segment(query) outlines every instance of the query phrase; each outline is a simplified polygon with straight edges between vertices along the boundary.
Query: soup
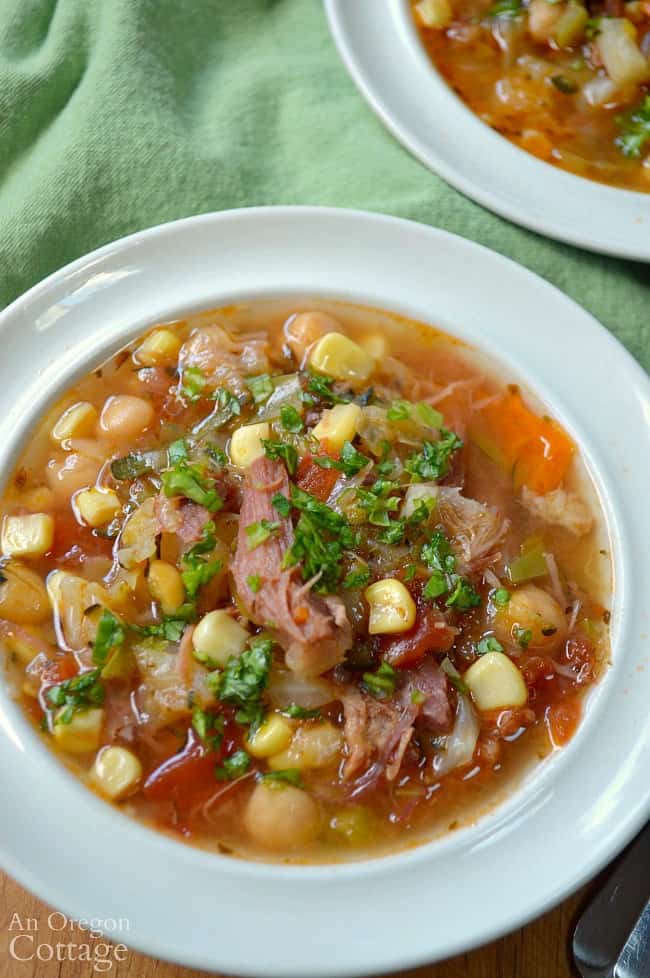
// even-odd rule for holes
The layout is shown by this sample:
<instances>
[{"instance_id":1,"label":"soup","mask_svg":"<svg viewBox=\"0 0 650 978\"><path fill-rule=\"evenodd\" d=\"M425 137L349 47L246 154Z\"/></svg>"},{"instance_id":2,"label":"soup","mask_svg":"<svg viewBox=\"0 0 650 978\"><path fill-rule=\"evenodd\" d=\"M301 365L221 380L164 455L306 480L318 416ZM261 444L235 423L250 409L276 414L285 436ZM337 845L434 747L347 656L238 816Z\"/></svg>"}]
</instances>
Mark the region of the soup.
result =
<instances>
[{"instance_id":1,"label":"soup","mask_svg":"<svg viewBox=\"0 0 650 978\"><path fill-rule=\"evenodd\" d=\"M426 0L411 0L422 42L443 77L480 119L525 150L546 161L581 176L631 190L650 192L650 5L646 2L614 0L526 0Z\"/></svg>"},{"instance_id":2,"label":"soup","mask_svg":"<svg viewBox=\"0 0 650 978\"><path fill-rule=\"evenodd\" d=\"M130 815L197 845L248 858L314 862L373 856L417 843L471 821L499 801L531 765L568 742L580 721L584 693L596 681L608 657L609 563L598 506L574 444L562 427L478 352L432 328L375 310L339 304L268 301L217 310L153 329L77 383L37 426L2 497L0 630L17 696L46 743L94 791Z\"/></svg>"}]
</instances>

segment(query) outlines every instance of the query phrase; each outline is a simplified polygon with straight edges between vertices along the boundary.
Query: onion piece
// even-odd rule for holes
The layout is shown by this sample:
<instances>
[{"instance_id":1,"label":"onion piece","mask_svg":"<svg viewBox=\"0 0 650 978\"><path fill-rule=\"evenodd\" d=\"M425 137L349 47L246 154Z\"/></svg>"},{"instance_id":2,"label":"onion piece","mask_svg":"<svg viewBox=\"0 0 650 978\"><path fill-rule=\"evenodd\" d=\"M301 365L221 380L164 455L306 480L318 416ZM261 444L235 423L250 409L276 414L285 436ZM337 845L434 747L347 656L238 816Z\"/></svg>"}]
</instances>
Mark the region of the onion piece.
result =
<instances>
[{"instance_id":1,"label":"onion piece","mask_svg":"<svg viewBox=\"0 0 650 978\"><path fill-rule=\"evenodd\" d=\"M435 755L433 762L433 771L437 776L442 777L457 768L471 763L478 738L480 729L479 721L467 697L459 693L457 700L456 717L454 726L451 733L445 738L445 745L443 750Z\"/></svg>"},{"instance_id":2,"label":"onion piece","mask_svg":"<svg viewBox=\"0 0 650 978\"><path fill-rule=\"evenodd\" d=\"M305 709L314 709L332 701L337 698L336 690L326 680L304 678L287 671L277 671L272 674L268 691L273 706L279 709L286 709L290 704L295 704Z\"/></svg>"}]
</instances>

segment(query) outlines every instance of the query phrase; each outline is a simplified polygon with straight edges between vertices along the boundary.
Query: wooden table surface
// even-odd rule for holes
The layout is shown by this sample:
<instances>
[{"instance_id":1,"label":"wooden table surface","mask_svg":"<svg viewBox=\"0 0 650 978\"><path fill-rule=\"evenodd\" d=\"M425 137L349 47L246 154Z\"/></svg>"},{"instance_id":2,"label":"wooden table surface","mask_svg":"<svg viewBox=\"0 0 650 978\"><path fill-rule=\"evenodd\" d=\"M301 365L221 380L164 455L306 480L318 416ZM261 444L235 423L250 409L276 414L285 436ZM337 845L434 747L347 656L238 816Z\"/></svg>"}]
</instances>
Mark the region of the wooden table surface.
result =
<instances>
[{"instance_id":1,"label":"wooden table surface","mask_svg":"<svg viewBox=\"0 0 650 978\"><path fill-rule=\"evenodd\" d=\"M8 878L0 873L0 978L94 978L103 974L112 978L200 978L204 973L154 960L138 953L122 952L124 961L111 960L111 968L102 972L93 969L93 962L19 961L11 953L12 939L16 956L26 958L37 945L56 946L57 942L89 943L92 948L93 940L80 931L61 931L59 916L53 918L54 931L47 925L51 909ZM570 961L569 940L575 918L588 892L582 890L559 907L513 934L481 949L436 965L401 973L401 978L575 978L576 974Z\"/></svg>"}]
</instances>

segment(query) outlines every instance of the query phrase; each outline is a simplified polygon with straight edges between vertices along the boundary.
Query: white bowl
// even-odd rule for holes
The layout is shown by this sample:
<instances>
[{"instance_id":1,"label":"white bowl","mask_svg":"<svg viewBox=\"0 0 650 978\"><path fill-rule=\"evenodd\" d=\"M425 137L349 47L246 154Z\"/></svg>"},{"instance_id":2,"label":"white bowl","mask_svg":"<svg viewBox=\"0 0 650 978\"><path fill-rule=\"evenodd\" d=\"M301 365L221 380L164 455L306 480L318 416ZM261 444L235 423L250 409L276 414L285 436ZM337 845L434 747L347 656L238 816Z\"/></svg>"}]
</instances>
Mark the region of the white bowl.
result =
<instances>
[{"instance_id":1,"label":"white bowl","mask_svg":"<svg viewBox=\"0 0 650 978\"><path fill-rule=\"evenodd\" d=\"M118 937L137 949L198 968L284 978L378 973L446 957L497 936L547 909L599 870L638 830L650 812L650 739L646 529L650 523L649 464L650 384L636 362L592 318L548 284L500 256L460 238L419 225L380 216L327 209L278 208L242 210L198 217L146 231L108 246L54 274L0 314L3 355L0 422L0 469L6 476L36 416L69 383L152 322L242 299L295 294L333 297L383 307L436 324L496 354L533 389L579 442L605 509L614 552L616 595L613 611L613 664L590 699L587 715L571 745L545 762L508 801L475 825L413 850L386 858L341 865L301 867L247 863L199 851L133 822L88 792L48 752L4 690L0 690L0 773L4 800L0 863L20 882L72 917L129 919Z\"/></svg>"},{"instance_id":2,"label":"white bowl","mask_svg":"<svg viewBox=\"0 0 650 978\"><path fill-rule=\"evenodd\" d=\"M504 217L547 236L599 252L642 260L650 260L650 195L613 188L577 176L540 161L495 132L468 109L437 72L421 43L410 13L408 0L324 0L332 35L354 82L387 127L418 159L467 196Z\"/></svg>"}]
</instances>

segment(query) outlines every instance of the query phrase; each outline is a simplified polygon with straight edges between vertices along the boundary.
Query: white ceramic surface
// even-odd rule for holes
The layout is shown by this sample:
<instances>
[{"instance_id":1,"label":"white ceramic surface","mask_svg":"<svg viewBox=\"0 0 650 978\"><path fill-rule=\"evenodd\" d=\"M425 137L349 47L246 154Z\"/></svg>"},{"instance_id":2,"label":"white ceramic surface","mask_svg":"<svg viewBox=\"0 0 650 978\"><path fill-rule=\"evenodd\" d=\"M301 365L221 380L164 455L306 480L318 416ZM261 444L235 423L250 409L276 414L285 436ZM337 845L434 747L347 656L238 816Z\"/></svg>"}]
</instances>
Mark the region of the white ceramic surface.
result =
<instances>
[{"instance_id":1,"label":"white ceramic surface","mask_svg":"<svg viewBox=\"0 0 650 978\"><path fill-rule=\"evenodd\" d=\"M616 189L573 175L543 162L519 149L478 119L451 90L433 66L419 40L406 0L324 0L332 34L345 64L356 85L386 126L418 159L467 196L504 217L547 236L599 252L650 261L650 195Z\"/></svg>"},{"instance_id":2,"label":"white ceramic surface","mask_svg":"<svg viewBox=\"0 0 650 978\"><path fill-rule=\"evenodd\" d=\"M445 957L499 935L547 909L599 869L633 834L650 814L650 684L647 585L648 572L650 383L638 365L592 318L548 284L500 256L452 235L392 218L337 210L272 208L206 215L143 232L108 246L54 274L0 314L1 369L0 470L6 478L17 449L38 412L75 377L154 321L248 297L318 294L384 307L439 325L501 357L541 397L580 443L608 515L615 557L616 595L613 611L614 664L590 700L586 718L570 746L546 762L509 801L474 826L402 855L340 866L288 867L239 862L193 849L133 823L76 783L39 741L5 691L0 687L0 779L3 789L0 861L4 869L46 900L77 918L129 918L128 943L155 956L225 973L302 978L382 972Z\"/></svg>"}]
</instances>

